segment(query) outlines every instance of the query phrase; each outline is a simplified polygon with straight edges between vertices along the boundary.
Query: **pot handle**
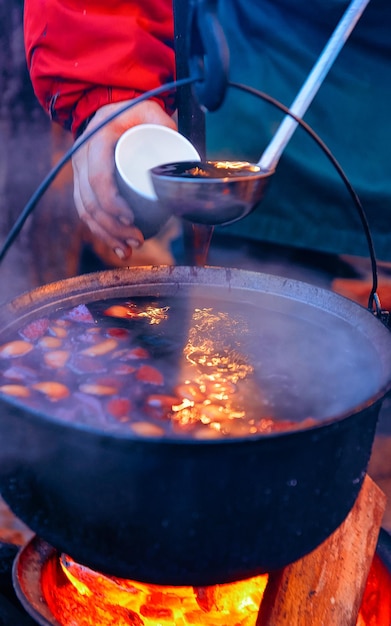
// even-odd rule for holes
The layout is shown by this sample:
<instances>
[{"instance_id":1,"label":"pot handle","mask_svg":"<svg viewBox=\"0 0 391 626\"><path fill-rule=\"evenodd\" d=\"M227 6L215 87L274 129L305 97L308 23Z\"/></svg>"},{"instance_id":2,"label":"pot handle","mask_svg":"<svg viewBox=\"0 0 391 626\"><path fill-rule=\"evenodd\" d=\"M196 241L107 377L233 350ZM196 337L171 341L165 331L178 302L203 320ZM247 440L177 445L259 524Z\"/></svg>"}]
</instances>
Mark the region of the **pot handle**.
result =
<instances>
[{"instance_id":1,"label":"pot handle","mask_svg":"<svg viewBox=\"0 0 391 626\"><path fill-rule=\"evenodd\" d=\"M323 141L309 125L302 119L293 113L290 109L274 98L267 94L261 91L243 84L229 81L229 86L253 95L267 102L294 119L299 126L306 131L324 153L336 170L346 187L349 193L360 218L366 238L371 262L372 282L372 286L368 301L368 310L374 314L383 323L391 329L391 314L389 311L382 309L379 297L376 291L378 286L378 277L376 256L372 237L368 221L363 207L361 201L341 166L331 151Z\"/></svg>"},{"instance_id":2,"label":"pot handle","mask_svg":"<svg viewBox=\"0 0 391 626\"><path fill-rule=\"evenodd\" d=\"M376 292L378 283L377 265L373 242L368 222L360 200L343 170L332 153L310 126L281 103L267 94L246 85L226 81L229 53L224 36L216 15L216 0L191 0L190 26L192 31L192 39L188 42L191 68L193 75L173 81L143 94L125 105L88 133L69 150L52 169L28 201L18 219L8 234L4 243L0 248L0 263L20 232L25 222L45 192L59 172L79 148L104 126L121 114L139 103L159 95L192 85L198 97L205 96L212 82L214 74L218 75L218 92L208 103L211 111L217 109L224 98L227 85L254 95L268 102L294 119L315 141L332 163L349 191L362 223L369 249L372 273L372 287L368 302L368 309L383 323L391 329L391 313L381 308L380 300Z\"/></svg>"},{"instance_id":3,"label":"pot handle","mask_svg":"<svg viewBox=\"0 0 391 626\"><path fill-rule=\"evenodd\" d=\"M310 134L332 163L348 189L361 220L368 244L372 273L372 286L368 301L368 309L387 326L391 326L390 313L382 309L377 291L378 283L377 265L373 242L367 218L359 198L341 167L331 152L313 130L301 118L302 112L308 105L308 99L313 97L312 91L316 89L363 12L370 0L352 0L315 66L292 106L288 108L268 95L249 87L228 81L229 50L224 34L217 17L217 0L189 0L192 9L188 27L188 51L190 75L196 79L192 90L200 107L212 111L219 108L224 99L227 86L244 90L267 101L284 112L286 116L279 130L283 131L284 124L293 131L299 124ZM279 131L278 130L267 150L268 154L272 150L271 146L278 142ZM266 153L261 156L262 161Z\"/></svg>"},{"instance_id":4,"label":"pot handle","mask_svg":"<svg viewBox=\"0 0 391 626\"><path fill-rule=\"evenodd\" d=\"M378 295L375 291L373 294L374 310L372 310L373 314L391 331L391 312L387 310L381 308L380 301Z\"/></svg>"}]
</instances>

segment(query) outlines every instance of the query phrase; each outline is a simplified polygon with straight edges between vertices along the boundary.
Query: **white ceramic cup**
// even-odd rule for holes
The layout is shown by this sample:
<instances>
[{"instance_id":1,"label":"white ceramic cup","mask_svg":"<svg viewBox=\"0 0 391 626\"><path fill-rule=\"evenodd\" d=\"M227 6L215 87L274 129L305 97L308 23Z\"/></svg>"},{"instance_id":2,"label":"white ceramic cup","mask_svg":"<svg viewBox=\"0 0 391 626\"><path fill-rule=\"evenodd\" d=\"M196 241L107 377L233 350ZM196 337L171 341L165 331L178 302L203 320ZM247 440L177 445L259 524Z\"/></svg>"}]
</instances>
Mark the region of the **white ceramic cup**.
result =
<instances>
[{"instance_id":1,"label":"white ceramic cup","mask_svg":"<svg viewBox=\"0 0 391 626\"><path fill-rule=\"evenodd\" d=\"M135 225L143 232L145 239L156 235L172 214L168 210L160 205L154 190L149 170L157 166L173 162L200 160L200 156L195 148L183 135L165 126L153 124L141 124L127 130L119 139L116 145L115 152L116 180L122 196L127 200L135 218Z\"/></svg>"}]
</instances>

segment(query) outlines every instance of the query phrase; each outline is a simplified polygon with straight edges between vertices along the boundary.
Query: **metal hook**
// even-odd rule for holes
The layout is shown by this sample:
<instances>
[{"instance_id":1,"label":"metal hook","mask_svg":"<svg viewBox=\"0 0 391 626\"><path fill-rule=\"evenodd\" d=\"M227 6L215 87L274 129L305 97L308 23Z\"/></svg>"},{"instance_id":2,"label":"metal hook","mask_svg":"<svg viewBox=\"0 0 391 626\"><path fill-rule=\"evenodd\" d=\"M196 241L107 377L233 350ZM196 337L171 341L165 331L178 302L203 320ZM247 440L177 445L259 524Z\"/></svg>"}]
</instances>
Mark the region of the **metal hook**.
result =
<instances>
[{"instance_id":1,"label":"metal hook","mask_svg":"<svg viewBox=\"0 0 391 626\"><path fill-rule=\"evenodd\" d=\"M376 292L371 293L368 306L369 310L386 326L391 330L391 315L389 310L382 309L379 296Z\"/></svg>"},{"instance_id":2,"label":"metal hook","mask_svg":"<svg viewBox=\"0 0 391 626\"><path fill-rule=\"evenodd\" d=\"M220 107L224 99L228 83L229 51L223 30L217 16L217 0L192 0L189 27L189 49L188 53L190 76L197 79L193 89L198 102L201 107L209 111L214 111Z\"/></svg>"}]
</instances>

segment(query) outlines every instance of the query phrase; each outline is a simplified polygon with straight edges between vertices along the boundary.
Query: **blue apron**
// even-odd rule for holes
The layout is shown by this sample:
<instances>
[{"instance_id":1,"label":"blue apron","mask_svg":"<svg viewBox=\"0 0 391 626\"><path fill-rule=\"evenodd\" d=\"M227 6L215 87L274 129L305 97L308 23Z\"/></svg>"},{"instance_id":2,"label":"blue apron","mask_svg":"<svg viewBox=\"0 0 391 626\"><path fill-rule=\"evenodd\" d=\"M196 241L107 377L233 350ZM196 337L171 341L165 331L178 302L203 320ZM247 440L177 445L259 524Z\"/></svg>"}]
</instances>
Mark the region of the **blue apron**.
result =
<instances>
[{"instance_id":1,"label":"blue apron","mask_svg":"<svg viewBox=\"0 0 391 626\"><path fill-rule=\"evenodd\" d=\"M368 219L378 259L391 261L391 4L388 0L372 0L330 71L304 118L333 152L361 199ZM223 229L228 234L235 234L258 240L340 254L368 256L368 249L361 221L343 182L319 147L302 129L298 128L283 154L265 197L251 216ZM230 50L230 79L264 90L287 106L291 104L328 40L348 4L345 0L220 0L220 18L226 34ZM207 116L208 158L230 158L257 161L271 139L283 117L277 109L253 96L230 88L221 109Z\"/></svg>"}]
</instances>

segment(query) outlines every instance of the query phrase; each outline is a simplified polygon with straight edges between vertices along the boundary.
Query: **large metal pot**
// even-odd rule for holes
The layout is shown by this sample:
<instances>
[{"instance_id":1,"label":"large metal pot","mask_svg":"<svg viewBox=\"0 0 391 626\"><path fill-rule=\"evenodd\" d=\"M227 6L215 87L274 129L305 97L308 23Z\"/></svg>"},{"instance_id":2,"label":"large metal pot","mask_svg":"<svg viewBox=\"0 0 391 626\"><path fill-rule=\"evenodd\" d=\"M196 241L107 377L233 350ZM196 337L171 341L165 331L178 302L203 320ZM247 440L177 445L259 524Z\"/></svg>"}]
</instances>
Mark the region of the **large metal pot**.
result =
<instances>
[{"instance_id":1,"label":"large metal pot","mask_svg":"<svg viewBox=\"0 0 391 626\"><path fill-rule=\"evenodd\" d=\"M104 432L94 428L61 422L0 395L0 491L15 513L43 539L90 567L119 576L157 583L204 585L227 582L279 568L311 551L339 526L355 502L367 468L381 402L391 386L391 337L388 330L368 310L327 290L293 280L252 272L214 268L158 267L117 270L88 275L48 285L20 297L0 310L1 342L14 330L34 318L63 307L121 296L183 294L194 299L218 293L244 310L252 308L257 311L259 351L268 349L269 376L281 359L292 372L292 385L297 387L296 400L317 415L317 425L304 429L244 438L206 441L141 438ZM186 319L177 331L186 335Z\"/></svg>"}]
</instances>

